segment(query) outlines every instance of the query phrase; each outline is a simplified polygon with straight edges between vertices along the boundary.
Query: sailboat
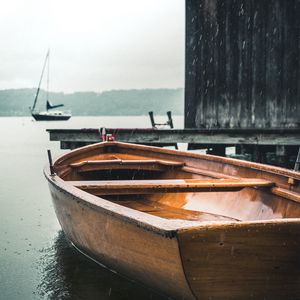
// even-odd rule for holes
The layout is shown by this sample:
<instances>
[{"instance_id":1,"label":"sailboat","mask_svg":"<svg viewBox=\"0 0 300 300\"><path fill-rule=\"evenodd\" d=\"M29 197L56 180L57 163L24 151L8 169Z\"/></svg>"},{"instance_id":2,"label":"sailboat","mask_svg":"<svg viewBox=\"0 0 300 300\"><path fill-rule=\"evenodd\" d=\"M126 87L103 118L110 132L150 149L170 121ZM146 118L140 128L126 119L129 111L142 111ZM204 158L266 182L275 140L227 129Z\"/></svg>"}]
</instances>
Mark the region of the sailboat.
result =
<instances>
[{"instance_id":1,"label":"sailboat","mask_svg":"<svg viewBox=\"0 0 300 300\"><path fill-rule=\"evenodd\" d=\"M38 87L32 108L31 109L30 108L32 117L37 121L54 121L67 120L72 117L70 112L65 111L53 110L57 108L65 105L61 104L53 105L49 100L49 58L50 52L48 49L44 63ZM46 111L37 111L35 110L39 94L42 81L43 77L46 67L47 64L48 73L47 80L47 92Z\"/></svg>"}]
</instances>

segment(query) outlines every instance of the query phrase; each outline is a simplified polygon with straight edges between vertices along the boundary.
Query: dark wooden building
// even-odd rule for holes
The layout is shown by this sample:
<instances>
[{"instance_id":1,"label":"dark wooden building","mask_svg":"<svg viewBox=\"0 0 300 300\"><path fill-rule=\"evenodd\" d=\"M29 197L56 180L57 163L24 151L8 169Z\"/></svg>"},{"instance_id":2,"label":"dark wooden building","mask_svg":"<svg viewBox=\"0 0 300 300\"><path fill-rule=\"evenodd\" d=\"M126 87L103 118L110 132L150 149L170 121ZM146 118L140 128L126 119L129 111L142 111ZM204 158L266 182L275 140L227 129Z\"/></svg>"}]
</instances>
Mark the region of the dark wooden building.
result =
<instances>
[{"instance_id":1,"label":"dark wooden building","mask_svg":"<svg viewBox=\"0 0 300 300\"><path fill-rule=\"evenodd\" d=\"M291 127L300 126L300 0L186 0L186 84L185 107L185 126L189 128L212 127L239 127L243 128L256 127Z\"/></svg>"},{"instance_id":2,"label":"dark wooden building","mask_svg":"<svg viewBox=\"0 0 300 300\"><path fill-rule=\"evenodd\" d=\"M185 97L185 128L281 128L300 128L300 0L186 0L186 74ZM284 154L286 150L281 147L280 151ZM287 150L295 152L295 147Z\"/></svg>"}]
</instances>

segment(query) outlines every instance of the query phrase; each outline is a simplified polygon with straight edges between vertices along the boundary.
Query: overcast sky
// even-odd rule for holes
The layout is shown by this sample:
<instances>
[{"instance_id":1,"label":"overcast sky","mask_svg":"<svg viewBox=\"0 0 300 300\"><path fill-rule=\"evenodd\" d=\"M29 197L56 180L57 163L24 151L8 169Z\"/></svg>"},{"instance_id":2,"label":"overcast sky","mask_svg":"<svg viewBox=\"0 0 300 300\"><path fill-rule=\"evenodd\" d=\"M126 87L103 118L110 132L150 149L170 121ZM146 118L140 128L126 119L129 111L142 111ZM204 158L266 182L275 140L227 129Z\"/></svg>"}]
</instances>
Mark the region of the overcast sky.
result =
<instances>
[{"instance_id":1,"label":"overcast sky","mask_svg":"<svg viewBox=\"0 0 300 300\"><path fill-rule=\"evenodd\" d=\"M50 90L67 92L92 90L99 92L104 90L117 89L175 87L183 87L184 81L184 19L185 11L184 0L23 0L1 1L0 20L0 89L31 87L37 86L47 48L50 47Z\"/></svg>"}]
</instances>

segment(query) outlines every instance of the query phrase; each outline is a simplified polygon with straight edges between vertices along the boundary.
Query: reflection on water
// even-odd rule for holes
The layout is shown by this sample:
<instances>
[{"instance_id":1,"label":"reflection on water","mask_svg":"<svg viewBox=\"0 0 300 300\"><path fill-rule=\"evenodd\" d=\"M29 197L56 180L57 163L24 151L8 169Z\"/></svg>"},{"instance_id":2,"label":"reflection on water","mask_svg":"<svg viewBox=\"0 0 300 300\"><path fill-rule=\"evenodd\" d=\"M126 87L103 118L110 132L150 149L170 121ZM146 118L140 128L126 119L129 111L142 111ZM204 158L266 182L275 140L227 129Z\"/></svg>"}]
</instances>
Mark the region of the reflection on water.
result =
<instances>
[{"instance_id":1,"label":"reflection on water","mask_svg":"<svg viewBox=\"0 0 300 300\"><path fill-rule=\"evenodd\" d=\"M148 289L126 279L100 266L87 258L76 250L66 238L63 232L59 231L57 236L52 246L42 250L43 253L40 264L42 275L41 281L37 289L41 298L52 299L111 299L142 299L165 300L168 298L159 295Z\"/></svg>"}]
</instances>

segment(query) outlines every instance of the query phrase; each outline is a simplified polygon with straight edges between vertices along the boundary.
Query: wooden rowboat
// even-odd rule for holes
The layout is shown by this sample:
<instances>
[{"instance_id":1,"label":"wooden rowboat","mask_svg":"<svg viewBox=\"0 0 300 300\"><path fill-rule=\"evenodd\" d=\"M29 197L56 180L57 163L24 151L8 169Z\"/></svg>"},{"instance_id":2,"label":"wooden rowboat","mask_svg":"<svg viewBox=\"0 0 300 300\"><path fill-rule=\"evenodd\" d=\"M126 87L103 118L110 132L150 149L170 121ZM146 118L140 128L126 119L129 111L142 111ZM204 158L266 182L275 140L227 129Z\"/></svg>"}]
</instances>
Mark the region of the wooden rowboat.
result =
<instances>
[{"instance_id":1,"label":"wooden rowboat","mask_svg":"<svg viewBox=\"0 0 300 300\"><path fill-rule=\"evenodd\" d=\"M47 166L44 172L48 180L56 214L65 234L79 250L105 266L177 299L300 299L300 173L270 166L220 157L145 146L113 142L103 142L71 151L55 161L53 167L55 174L51 174Z\"/></svg>"}]
</instances>

